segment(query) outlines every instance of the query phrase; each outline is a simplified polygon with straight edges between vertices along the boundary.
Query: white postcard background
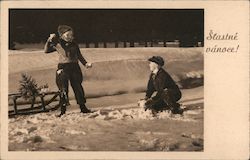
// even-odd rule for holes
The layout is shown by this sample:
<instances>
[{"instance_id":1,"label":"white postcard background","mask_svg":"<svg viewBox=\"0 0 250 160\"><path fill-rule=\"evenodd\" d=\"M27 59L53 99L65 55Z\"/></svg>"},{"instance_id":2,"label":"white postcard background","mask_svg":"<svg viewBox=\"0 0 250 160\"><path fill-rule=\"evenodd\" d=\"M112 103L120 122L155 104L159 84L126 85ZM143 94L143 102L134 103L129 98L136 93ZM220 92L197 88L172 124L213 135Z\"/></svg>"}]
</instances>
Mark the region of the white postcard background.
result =
<instances>
[{"instance_id":1,"label":"white postcard background","mask_svg":"<svg viewBox=\"0 0 250 160\"><path fill-rule=\"evenodd\" d=\"M47 159L45 160L54 159L248 159L249 157L249 1L159 1L2 1L1 6L1 100L1 155L0 159ZM51 152L8 152L8 83L8 8L145 8L168 9L172 8L181 9L189 8L193 9L195 8L204 9L205 28L204 55L204 74L205 78L204 93L204 151L202 152ZM205 40L211 30L219 34L233 34L238 33L238 40L232 41L217 41ZM206 53L205 49L214 45L232 47L239 45L238 53Z\"/></svg>"}]
</instances>

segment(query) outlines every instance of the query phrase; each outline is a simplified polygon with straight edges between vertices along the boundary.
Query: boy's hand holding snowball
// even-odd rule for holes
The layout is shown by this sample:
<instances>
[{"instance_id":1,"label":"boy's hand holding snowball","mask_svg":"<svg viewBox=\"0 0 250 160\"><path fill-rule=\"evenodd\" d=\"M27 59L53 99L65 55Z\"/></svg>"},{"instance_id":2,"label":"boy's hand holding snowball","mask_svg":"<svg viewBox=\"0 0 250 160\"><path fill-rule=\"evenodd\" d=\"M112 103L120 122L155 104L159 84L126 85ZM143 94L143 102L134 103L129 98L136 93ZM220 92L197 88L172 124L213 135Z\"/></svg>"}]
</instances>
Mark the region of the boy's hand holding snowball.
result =
<instances>
[{"instance_id":1,"label":"boy's hand holding snowball","mask_svg":"<svg viewBox=\"0 0 250 160\"><path fill-rule=\"evenodd\" d=\"M53 33L51 34L50 35L48 39L49 42L52 42L52 39L57 36L55 35L57 34Z\"/></svg>"},{"instance_id":2,"label":"boy's hand holding snowball","mask_svg":"<svg viewBox=\"0 0 250 160\"><path fill-rule=\"evenodd\" d=\"M92 68L92 63L86 63L85 66L87 69L90 68Z\"/></svg>"},{"instance_id":3,"label":"boy's hand holding snowball","mask_svg":"<svg viewBox=\"0 0 250 160\"><path fill-rule=\"evenodd\" d=\"M141 99L137 102L138 104L138 106L146 111L148 109L146 104L150 103L152 100L150 99Z\"/></svg>"},{"instance_id":4,"label":"boy's hand holding snowball","mask_svg":"<svg viewBox=\"0 0 250 160\"><path fill-rule=\"evenodd\" d=\"M140 99L137 103L140 108L146 108L146 104L145 106L146 103L146 100L144 99Z\"/></svg>"}]
</instances>

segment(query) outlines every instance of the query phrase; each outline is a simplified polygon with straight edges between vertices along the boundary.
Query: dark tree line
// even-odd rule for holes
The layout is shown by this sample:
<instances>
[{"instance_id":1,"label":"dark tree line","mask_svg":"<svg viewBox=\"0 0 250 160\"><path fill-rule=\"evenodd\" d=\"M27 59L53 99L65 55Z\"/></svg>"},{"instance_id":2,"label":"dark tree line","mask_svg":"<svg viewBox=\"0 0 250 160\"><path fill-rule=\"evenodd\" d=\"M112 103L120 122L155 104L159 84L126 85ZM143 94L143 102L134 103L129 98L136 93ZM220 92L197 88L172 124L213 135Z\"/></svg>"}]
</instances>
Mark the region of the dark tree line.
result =
<instances>
[{"instance_id":1,"label":"dark tree line","mask_svg":"<svg viewBox=\"0 0 250 160\"><path fill-rule=\"evenodd\" d=\"M58 24L66 24L72 26L74 29L76 38L79 43L98 42L110 42L125 41L129 42L152 41L150 42L159 41L170 41L179 40L182 46L192 46L198 42L203 42L204 32L204 11L200 9L187 10L181 9L180 10L174 9L104 9L26 9L9 9L9 49L14 42L23 43L32 43L45 42L50 33L56 33Z\"/></svg>"}]
</instances>

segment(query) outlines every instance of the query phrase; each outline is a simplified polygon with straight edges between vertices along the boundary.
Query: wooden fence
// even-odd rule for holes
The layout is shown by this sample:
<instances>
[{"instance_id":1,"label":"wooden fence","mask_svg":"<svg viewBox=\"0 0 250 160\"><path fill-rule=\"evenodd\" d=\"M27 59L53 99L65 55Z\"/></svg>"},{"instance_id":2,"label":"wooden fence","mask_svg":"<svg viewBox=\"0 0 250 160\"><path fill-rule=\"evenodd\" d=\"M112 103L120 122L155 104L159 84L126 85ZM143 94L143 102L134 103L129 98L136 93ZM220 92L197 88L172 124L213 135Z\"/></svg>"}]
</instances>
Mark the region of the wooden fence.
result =
<instances>
[{"instance_id":1,"label":"wooden fence","mask_svg":"<svg viewBox=\"0 0 250 160\"><path fill-rule=\"evenodd\" d=\"M180 43L177 39L176 41L170 42L165 42L161 41L157 42L124 42L94 42L96 43L91 42L85 43L81 43L80 46L82 48L120 48L137 47L180 47Z\"/></svg>"}]
</instances>

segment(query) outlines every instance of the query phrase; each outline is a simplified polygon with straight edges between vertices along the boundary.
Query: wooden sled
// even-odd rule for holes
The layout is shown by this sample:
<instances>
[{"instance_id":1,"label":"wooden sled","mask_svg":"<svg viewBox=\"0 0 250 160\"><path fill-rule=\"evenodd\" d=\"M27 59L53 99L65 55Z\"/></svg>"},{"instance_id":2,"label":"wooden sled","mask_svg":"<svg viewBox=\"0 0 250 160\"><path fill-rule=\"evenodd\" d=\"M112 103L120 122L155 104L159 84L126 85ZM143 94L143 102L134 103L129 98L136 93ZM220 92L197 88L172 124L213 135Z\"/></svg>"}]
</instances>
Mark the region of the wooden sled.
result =
<instances>
[{"instance_id":1,"label":"wooden sled","mask_svg":"<svg viewBox=\"0 0 250 160\"><path fill-rule=\"evenodd\" d=\"M50 106L51 103L56 100L57 97L59 97L59 91L55 92L50 92L42 93L36 96L32 101L30 105L31 105L30 107L22 108L23 109L18 108L18 105L17 100L21 98L22 97L20 93L16 93L10 94L8 96L9 101L12 101L14 110L10 110L8 114L10 118L11 117L17 115L25 115L39 113L43 112L47 112L58 109L59 107L59 101L52 106ZM35 100L35 99L39 98L40 100L40 101L36 103ZM50 95L50 98L46 100L45 101L45 97L49 97ZM35 107L35 103L37 104ZM29 105L28 103L27 105Z\"/></svg>"}]
</instances>

